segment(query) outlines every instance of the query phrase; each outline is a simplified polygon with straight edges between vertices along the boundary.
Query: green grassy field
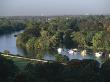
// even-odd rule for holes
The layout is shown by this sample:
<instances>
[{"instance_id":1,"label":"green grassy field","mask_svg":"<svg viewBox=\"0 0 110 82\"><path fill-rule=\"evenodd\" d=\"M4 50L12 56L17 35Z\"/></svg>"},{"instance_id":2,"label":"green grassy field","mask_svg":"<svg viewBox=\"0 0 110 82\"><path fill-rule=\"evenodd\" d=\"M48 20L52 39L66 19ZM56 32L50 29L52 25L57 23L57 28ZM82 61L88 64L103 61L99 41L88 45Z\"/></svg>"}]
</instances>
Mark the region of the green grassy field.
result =
<instances>
[{"instance_id":1,"label":"green grassy field","mask_svg":"<svg viewBox=\"0 0 110 82\"><path fill-rule=\"evenodd\" d=\"M24 59L20 59L13 57L15 58L9 57L5 57L8 59L9 59L13 60L16 66L21 70L23 70L28 63L38 63L36 61L32 61Z\"/></svg>"}]
</instances>

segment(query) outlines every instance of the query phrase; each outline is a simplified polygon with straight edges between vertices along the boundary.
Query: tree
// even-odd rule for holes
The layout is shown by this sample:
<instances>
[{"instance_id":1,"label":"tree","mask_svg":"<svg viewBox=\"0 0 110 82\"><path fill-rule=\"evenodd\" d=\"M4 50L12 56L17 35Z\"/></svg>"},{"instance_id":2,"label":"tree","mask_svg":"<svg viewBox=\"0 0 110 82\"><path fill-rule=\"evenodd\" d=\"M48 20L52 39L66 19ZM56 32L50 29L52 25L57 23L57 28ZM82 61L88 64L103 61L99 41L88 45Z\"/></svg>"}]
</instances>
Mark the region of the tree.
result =
<instances>
[{"instance_id":1,"label":"tree","mask_svg":"<svg viewBox=\"0 0 110 82\"><path fill-rule=\"evenodd\" d=\"M12 82L14 77L15 77L16 74L19 70L12 60L4 58L3 56L0 56L0 82Z\"/></svg>"},{"instance_id":2,"label":"tree","mask_svg":"<svg viewBox=\"0 0 110 82\"><path fill-rule=\"evenodd\" d=\"M10 51L6 50L5 49L3 53L7 55L11 54L10 53Z\"/></svg>"},{"instance_id":3,"label":"tree","mask_svg":"<svg viewBox=\"0 0 110 82\"><path fill-rule=\"evenodd\" d=\"M101 69L101 74L102 78L104 81L102 82L109 82L110 80L110 60L107 60L102 64Z\"/></svg>"},{"instance_id":4,"label":"tree","mask_svg":"<svg viewBox=\"0 0 110 82\"><path fill-rule=\"evenodd\" d=\"M36 78L33 78L31 74L27 72L21 72L19 73L18 73L14 79L14 81L12 82L36 82L35 79Z\"/></svg>"},{"instance_id":5,"label":"tree","mask_svg":"<svg viewBox=\"0 0 110 82\"><path fill-rule=\"evenodd\" d=\"M55 56L55 60L58 62L63 62L61 63L66 62L68 61L68 58L65 56L59 55L61 54L56 54Z\"/></svg>"},{"instance_id":6,"label":"tree","mask_svg":"<svg viewBox=\"0 0 110 82\"><path fill-rule=\"evenodd\" d=\"M74 43L71 37L71 30L66 30L63 37L63 41L66 48L72 48L74 45Z\"/></svg>"},{"instance_id":7,"label":"tree","mask_svg":"<svg viewBox=\"0 0 110 82\"><path fill-rule=\"evenodd\" d=\"M26 44L26 48L29 50L34 50L35 49L34 46L36 38L34 37L33 37L29 39Z\"/></svg>"},{"instance_id":8,"label":"tree","mask_svg":"<svg viewBox=\"0 0 110 82\"><path fill-rule=\"evenodd\" d=\"M39 59L43 59L43 54L37 54L36 58Z\"/></svg>"},{"instance_id":9,"label":"tree","mask_svg":"<svg viewBox=\"0 0 110 82\"><path fill-rule=\"evenodd\" d=\"M104 47L103 34L103 33L104 32L101 31L97 32L94 36L92 41L94 49L100 49Z\"/></svg>"},{"instance_id":10,"label":"tree","mask_svg":"<svg viewBox=\"0 0 110 82\"><path fill-rule=\"evenodd\" d=\"M74 42L75 40L78 44L80 46L83 48L86 47L86 36L82 33L84 32L73 32L72 37Z\"/></svg>"}]
</instances>

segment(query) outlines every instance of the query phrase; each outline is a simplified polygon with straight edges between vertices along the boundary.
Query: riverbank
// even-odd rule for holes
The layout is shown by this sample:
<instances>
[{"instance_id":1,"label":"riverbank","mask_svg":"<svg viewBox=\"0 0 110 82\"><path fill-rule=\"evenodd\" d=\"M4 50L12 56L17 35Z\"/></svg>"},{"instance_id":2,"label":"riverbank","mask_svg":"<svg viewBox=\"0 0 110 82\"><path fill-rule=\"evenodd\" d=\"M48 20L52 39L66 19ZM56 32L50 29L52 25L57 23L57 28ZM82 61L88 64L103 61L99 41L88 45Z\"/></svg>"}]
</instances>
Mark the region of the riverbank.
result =
<instances>
[{"instance_id":1,"label":"riverbank","mask_svg":"<svg viewBox=\"0 0 110 82\"><path fill-rule=\"evenodd\" d=\"M26 28L25 23L26 22L14 21L9 20L11 19L4 18L0 18L0 35L7 34L18 31L22 30Z\"/></svg>"},{"instance_id":2,"label":"riverbank","mask_svg":"<svg viewBox=\"0 0 110 82\"><path fill-rule=\"evenodd\" d=\"M58 61L49 60L45 60L35 59L34 57L34 59L21 56L19 56L12 54L5 54L1 52L0 52L2 56L6 57L5 58L13 60L16 66L18 66L18 69L19 67L22 71L28 63L34 63L32 64L41 63L51 63L56 62ZM98 61L96 62L100 63L100 67L104 62L101 62L97 60L91 59L83 59L81 60L77 59L73 59L69 61L68 61L65 63L63 62L59 64L66 65L67 65L68 62L75 61L81 61L79 62L87 60L90 61Z\"/></svg>"},{"instance_id":3,"label":"riverbank","mask_svg":"<svg viewBox=\"0 0 110 82\"><path fill-rule=\"evenodd\" d=\"M9 54L7 55L3 53L0 54L8 59L10 59L14 61L15 65L16 65L22 70L23 70L25 66L29 63L38 63L36 62L41 63L46 63L50 61L43 60L33 59L19 56L16 56L12 54Z\"/></svg>"}]
</instances>

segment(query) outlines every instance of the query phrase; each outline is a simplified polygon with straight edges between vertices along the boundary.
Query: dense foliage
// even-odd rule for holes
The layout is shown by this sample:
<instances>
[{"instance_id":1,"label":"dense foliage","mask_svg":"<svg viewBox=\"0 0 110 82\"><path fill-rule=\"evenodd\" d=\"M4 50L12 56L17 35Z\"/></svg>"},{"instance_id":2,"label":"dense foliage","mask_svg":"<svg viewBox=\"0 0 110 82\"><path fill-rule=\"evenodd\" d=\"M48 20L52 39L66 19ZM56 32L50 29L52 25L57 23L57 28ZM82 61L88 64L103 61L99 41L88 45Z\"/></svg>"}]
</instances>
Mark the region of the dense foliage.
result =
<instances>
[{"instance_id":1,"label":"dense foliage","mask_svg":"<svg viewBox=\"0 0 110 82\"><path fill-rule=\"evenodd\" d=\"M17 37L17 45L25 48L29 50L32 50L37 51L38 49L43 50L47 50L56 48L60 47L73 48L90 48L94 50L98 50L109 51L110 53L110 17L108 16L77 16L75 17L52 17L51 19L47 20L40 21L32 20L27 20L24 22L13 22L9 20L5 19L0 19L0 34L7 33L19 30L25 27L26 27L26 30ZM86 59L82 60L72 60L68 62L68 58L66 56L64 57L58 54L56 55L55 56L55 60L59 62L53 62L53 61L46 63L41 63L31 62L25 66L26 67L22 70L18 69L18 67L23 68L21 67L23 66L17 66L14 64L17 63L7 58L0 56L0 82L110 82L110 60L108 60L104 63L101 65L95 60L90 60ZM37 57L38 59L42 59L42 55L38 54ZM5 55L6 54L10 53L8 51L4 51ZM21 61L20 64L22 64Z\"/></svg>"},{"instance_id":2,"label":"dense foliage","mask_svg":"<svg viewBox=\"0 0 110 82\"><path fill-rule=\"evenodd\" d=\"M13 62L13 61L4 57L0 56L0 82L110 82L110 60L108 60L100 66L99 62L98 62L94 60L90 60L86 59L82 60L72 60L67 63L63 64L55 62L41 63L35 62L31 62L26 65L23 70L18 70L18 67L13 63L16 63L16 61ZM19 66L20 68L22 67L20 66Z\"/></svg>"},{"instance_id":3,"label":"dense foliage","mask_svg":"<svg viewBox=\"0 0 110 82\"><path fill-rule=\"evenodd\" d=\"M12 60L8 59L7 60L4 56L3 58L0 54L0 82L12 82L12 80L13 80L15 76L18 71L18 67L16 66Z\"/></svg>"},{"instance_id":4,"label":"dense foliage","mask_svg":"<svg viewBox=\"0 0 110 82\"><path fill-rule=\"evenodd\" d=\"M20 21L15 20L11 20L4 18L0 18L0 35L3 34L10 33L16 31L23 30L25 27L25 23Z\"/></svg>"},{"instance_id":5,"label":"dense foliage","mask_svg":"<svg viewBox=\"0 0 110 82\"><path fill-rule=\"evenodd\" d=\"M77 16L75 17L54 17L48 20L44 21L40 21L40 22L33 20L28 21L26 24L28 28L23 32L25 33L20 34L17 39L17 45L19 45L25 47L26 49L33 50L41 49L42 50L46 50L55 48L59 47L74 48L91 48L95 50L101 50L110 51L110 17L108 16Z\"/></svg>"}]
</instances>

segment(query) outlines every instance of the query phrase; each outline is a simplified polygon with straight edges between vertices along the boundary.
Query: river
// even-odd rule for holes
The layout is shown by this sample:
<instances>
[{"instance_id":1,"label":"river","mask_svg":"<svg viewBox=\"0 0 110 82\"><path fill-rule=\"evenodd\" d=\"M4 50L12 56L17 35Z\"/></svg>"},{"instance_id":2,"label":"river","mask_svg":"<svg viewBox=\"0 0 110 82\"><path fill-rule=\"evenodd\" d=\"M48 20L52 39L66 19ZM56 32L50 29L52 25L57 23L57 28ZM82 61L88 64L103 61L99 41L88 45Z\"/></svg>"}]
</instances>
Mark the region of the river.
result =
<instances>
[{"instance_id":1,"label":"river","mask_svg":"<svg viewBox=\"0 0 110 82\"><path fill-rule=\"evenodd\" d=\"M21 54L22 55L24 53L22 49L18 48L16 45L16 37L13 36L16 35L23 32L24 31L17 31L19 32L15 32L6 34L0 35L0 52L4 52L2 51L7 50L11 52L9 53L16 54Z\"/></svg>"},{"instance_id":2,"label":"river","mask_svg":"<svg viewBox=\"0 0 110 82\"><path fill-rule=\"evenodd\" d=\"M14 35L18 35L18 34L23 32L24 31L20 31L18 32L14 32L9 34L5 34L0 36L0 52L3 52L5 50L11 51L9 52L12 54L18 55L31 57L35 55L29 51L28 52L25 50L16 46L16 37L14 37ZM92 55L88 55L84 57L83 57L80 55L70 55L68 56L70 60L73 59L81 59L79 60L86 59L95 59L99 61L99 62L103 62L103 59L101 58L97 58ZM55 60L55 57L49 52L45 52L41 53L43 54L45 60ZM57 53L56 51L55 53Z\"/></svg>"},{"instance_id":3,"label":"river","mask_svg":"<svg viewBox=\"0 0 110 82\"><path fill-rule=\"evenodd\" d=\"M35 55L29 51L27 51L24 49L20 48L16 46L16 38L18 38L13 36L16 35L17 35L23 32L23 30L21 31L15 32L6 34L0 35L0 52L4 52L4 50L7 50L12 54L23 56L29 57L33 57ZM49 52L44 52L40 53L39 51L40 54L44 54L44 59L47 60L55 60L54 56L50 55Z\"/></svg>"}]
</instances>

